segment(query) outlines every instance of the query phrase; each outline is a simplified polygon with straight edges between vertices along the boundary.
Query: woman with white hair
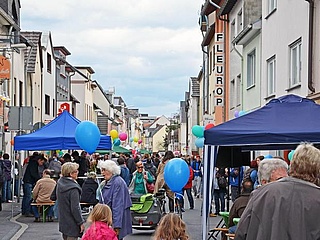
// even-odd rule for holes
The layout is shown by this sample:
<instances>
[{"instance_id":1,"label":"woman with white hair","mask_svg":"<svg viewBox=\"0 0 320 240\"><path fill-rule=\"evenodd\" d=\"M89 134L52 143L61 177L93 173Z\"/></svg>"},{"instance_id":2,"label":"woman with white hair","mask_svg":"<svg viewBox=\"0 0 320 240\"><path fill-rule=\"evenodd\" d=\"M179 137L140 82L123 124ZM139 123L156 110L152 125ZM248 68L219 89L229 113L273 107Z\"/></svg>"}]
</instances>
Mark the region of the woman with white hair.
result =
<instances>
[{"instance_id":1,"label":"woman with white hair","mask_svg":"<svg viewBox=\"0 0 320 240\"><path fill-rule=\"evenodd\" d=\"M100 203L106 204L111 208L112 212L112 217L113 227L117 234L119 239L123 239L127 235L132 233L132 224L130 208L132 205L127 185L123 179L120 175L121 170L119 166L113 161L107 160L108 161L101 162L100 166L102 175L103 175L105 180L101 182L97 191L98 198Z\"/></svg>"}]
</instances>

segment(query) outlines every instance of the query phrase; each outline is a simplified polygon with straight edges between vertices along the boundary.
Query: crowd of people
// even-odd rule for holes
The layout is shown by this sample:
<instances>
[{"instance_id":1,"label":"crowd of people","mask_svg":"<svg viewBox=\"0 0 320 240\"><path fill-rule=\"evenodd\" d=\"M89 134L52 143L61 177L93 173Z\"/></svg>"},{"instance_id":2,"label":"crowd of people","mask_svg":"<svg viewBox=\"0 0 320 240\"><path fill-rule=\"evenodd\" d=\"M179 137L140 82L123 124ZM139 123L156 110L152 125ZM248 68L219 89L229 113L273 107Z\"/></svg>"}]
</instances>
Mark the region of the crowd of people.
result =
<instances>
[{"instance_id":1,"label":"crowd of people","mask_svg":"<svg viewBox=\"0 0 320 240\"><path fill-rule=\"evenodd\" d=\"M47 213L48 221L58 218L60 231L64 239L77 239L83 235L83 239L103 239L107 236L111 239L121 239L132 233L131 208L132 204L130 194L137 194L158 193L160 189L164 189L168 200L168 212L161 220L154 234L154 239L189 239L185 224L174 212L174 195L165 182L164 173L165 165L175 157L172 151L167 151L164 156L146 154L134 157L127 154L122 154L116 157L91 155L84 152L76 152L66 153L60 160L55 154L48 160L42 155L36 152L24 161L22 184L23 188L22 214L26 216L34 216L36 222L41 221L37 207L31 206L31 202L44 202L55 201L55 205L49 208ZM210 216L214 217L227 210L226 203L230 193L232 204L229 214L228 226L230 233L235 233L236 239L304 239L320 239L320 229L317 222L320 187L320 151L311 144L303 143L298 146L289 165L282 157L266 158L259 156L252 161L250 167L216 168L213 184L212 195L213 202ZM180 192L186 193L190 209L194 209L194 198L202 198L202 180L203 168L200 156L178 156L185 160L189 167L189 178L187 183ZM6 177L6 161L12 163L8 154L3 154L3 158L0 162L0 168L4 176L0 179L2 197L2 202L10 201L12 194L11 184L13 180ZM85 230L85 221L82 214L81 203L85 203L94 207L87 220L90 224L89 228ZM237 218L241 219L237 225L233 220ZM186 205L181 201L182 211ZM174 225L176 230L170 231Z\"/></svg>"},{"instance_id":2,"label":"crowd of people","mask_svg":"<svg viewBox=\"0 0 320 240\"><path fill-rule=\"evenodd\" d=\"M34 222L40 222L41 218L37 205L31 203L45 203L54 202L54 205L47 207L46 220L50 222L56 219L59 221L59 229L64 239L78 239L84 232L83 206L99 206L100 210L95 210L93 216L89 217L90 221L96 222L104 222L115 231L117 238L121 239L132 232L132 227L130 207L132 206L130 194L145 194L149 193L156 194L161 189L165 189L168 201L168 212L174 212L174 194L166 184L164 178L164 168L166 163L175 157L172 151L168 151L162 156L155 154L151 156L147 154L134 156L127 154L121 154L117 156L107 154L102 156L97 154L90 155L85 152L74 151L59 157L55 152L51 157L45 156L39 152L35 152L24 160L21 169L22 197L21 214L27 217L34 217ZM181 192L186 193L190 208L194 210L194 197L199 197L201 193L202 166L200 156L195 157L187 156L183 158L189 166L190 175L188 182ZM0 181L2 188L2 203L11 201L12 178L8 178L5 182ZM11 172L11 161L8 154L4 154L1 162L1 169L5 170L8 164L8 172ZM111 222L107 216L95 215L102 210L101 205L109 207L112 215ZM184 201L180 202L184 212ZM105 220L95 219L99 216ZM20 194L19 189L15 193ZM100 223L98 228L102 227Z\"/></svg>"}]
</instances>

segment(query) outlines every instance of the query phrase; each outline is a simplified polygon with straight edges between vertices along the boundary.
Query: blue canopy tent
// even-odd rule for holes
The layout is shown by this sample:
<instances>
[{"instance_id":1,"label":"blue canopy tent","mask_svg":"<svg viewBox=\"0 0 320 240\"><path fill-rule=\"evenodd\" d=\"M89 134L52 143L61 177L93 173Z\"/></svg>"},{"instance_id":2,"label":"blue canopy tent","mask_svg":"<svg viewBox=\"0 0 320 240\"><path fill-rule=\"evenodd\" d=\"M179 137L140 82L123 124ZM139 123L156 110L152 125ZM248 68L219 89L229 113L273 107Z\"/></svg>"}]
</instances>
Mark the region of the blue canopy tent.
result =
<instances>
[{"instance_id":1,"label":"blue canopy tent","mask_svg":"<svg viewBox=\"0 0 320 240\"><path fill-rule=\"evenodd\" d=\"M204 158L204 182L203 215L203 239L206 239L207 233L207 216L211 199L212 180L214 179L214 171L218 154L220 148L238 149L239 151L246 150L255 150L262 149L266 150L279 149L293 149L302 142L308 142L316 144L320 144L320 105L316 104L313 100L294 95L287 95L272 100L260 109L221 124L205 131L204 135L205 139Z\"/></svg>"},{"instance_id":2,"label":"blue canopy tent","mask_svg":"<svg viewBox=\"0 0 320 240\"><path fill-rule=\"evenodd\" d=\"M14 137L14 150L77 150L82 148L77 144L75 137L75 130L80 121L68 112L65 111L57 117L48 124L36 131L32 133ZM99 144L97 148L103 150L108 150L112 149L111 136L101 135Z\"/></svg>"}]
</instances>

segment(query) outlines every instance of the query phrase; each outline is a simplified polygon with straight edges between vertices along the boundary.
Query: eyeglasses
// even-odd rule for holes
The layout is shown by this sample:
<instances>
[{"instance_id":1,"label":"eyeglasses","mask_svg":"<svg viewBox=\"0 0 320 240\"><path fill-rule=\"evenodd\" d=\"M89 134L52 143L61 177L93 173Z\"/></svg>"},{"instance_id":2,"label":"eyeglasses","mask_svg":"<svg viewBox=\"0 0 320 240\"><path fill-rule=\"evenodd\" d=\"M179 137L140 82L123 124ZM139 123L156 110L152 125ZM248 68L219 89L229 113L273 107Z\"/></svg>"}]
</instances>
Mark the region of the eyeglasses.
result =
<instances>
[{"instance_id":1,"label":"eyeglasses","mask_svg":"<svg viewBox=\"0 0 320 240\"><path fill-rule=\"evenodd\" d=\"M142 167L144 166L140 166L136 168L141 169L144 168Z\"/></svg>"}]
</instances>

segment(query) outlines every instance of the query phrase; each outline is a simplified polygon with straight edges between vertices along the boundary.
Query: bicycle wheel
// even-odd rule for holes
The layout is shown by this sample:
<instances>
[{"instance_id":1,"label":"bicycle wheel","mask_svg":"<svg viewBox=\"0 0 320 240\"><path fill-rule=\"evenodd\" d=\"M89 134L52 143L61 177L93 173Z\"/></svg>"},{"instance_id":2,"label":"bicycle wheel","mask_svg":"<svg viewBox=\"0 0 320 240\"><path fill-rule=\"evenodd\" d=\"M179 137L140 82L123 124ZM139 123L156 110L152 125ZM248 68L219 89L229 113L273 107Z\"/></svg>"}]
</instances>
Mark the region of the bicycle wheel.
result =
<instances>
[{"instance_id":1,"label":"bicycle wheel","mask_svg":"<svg viewBox=\"0 0 320 240\"><path fill-rule=\"evenodd\" d=\"M179 215L179 216L182 220L182 215L181 206L179 201L180 200L176 198L175 205L175 213Z\"/></svg>"}]
</instances>

